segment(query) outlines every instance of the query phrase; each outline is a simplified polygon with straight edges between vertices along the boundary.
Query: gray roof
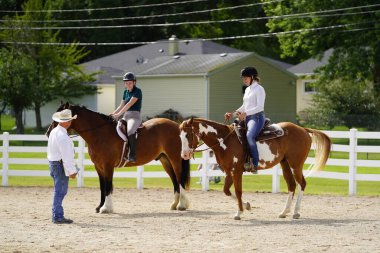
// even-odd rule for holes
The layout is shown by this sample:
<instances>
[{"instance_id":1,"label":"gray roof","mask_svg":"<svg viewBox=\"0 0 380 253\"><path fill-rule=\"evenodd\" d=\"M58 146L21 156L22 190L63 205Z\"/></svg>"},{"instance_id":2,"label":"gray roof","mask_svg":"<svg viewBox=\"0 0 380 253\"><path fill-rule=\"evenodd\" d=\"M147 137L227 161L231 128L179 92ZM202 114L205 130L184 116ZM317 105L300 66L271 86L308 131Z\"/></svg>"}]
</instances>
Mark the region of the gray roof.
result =
<instances>
[{"instance_id":1,"label":"gray roof","mask_svg":"<svg viewBox=\"0 0 380 253\"><path fill-rule=\"evenodd\" d=\"M97 80L92 84L109 83L114 83L112 76L120 76L129 71L137 72L136 74L144 73L157 74L204 74L219 66L227 64L231 61L238 59L249 53L210 41L194 40L195 41L178 40L178 52L176 55L181 57L174 62L173 56L169 55L169 44L173 41L165 40L161 40L154 43L144 45L127 50L87 62L82 64L87 72L102 71L97 76ZM285 70L292 65L265 57L264 58L278 67ZM226 57L221 57L220 54L226 54Z\"/></svg>"},{"instance_id":2,"label":"gray roof","mask_svg":"<svg viewBox=\"0 0 380 253\"><path fill-rule=\"evenodd\" d=\"M126 71L129 71L130 67L147 62L152 59L162 56L168 56L168 49L169 45L168 40L162 40L152 44L148 44L110 55L84 63L85 69L89 71L95 71L99 69L99 67L109 67L121 70L121 74ZM243 51L225 46L211 41L203 41L199 40L188 42L181 40L178 43L178 55L210 54L229 53L238 53Z\"/></svg>"},{"instance_id":3,"label":"gray roof","mask_svg":"<svg viewBox=\"0 0 380 253\"><path fill-rule=\"evenodd\" d=\"M311 58L294 66L287 69L288 71L293 73L296 75L312 75L314 72L316 68L326 65L333 52L333 49L328 49L330 50L325 51L321 59L319 60L315 58Z\"/></svg>"},{"instance_id":4,"label":"gray roof","mask_svg":"<svg viewBox=\"0 0 380 253\"><path fill-rule=\"evenodd\" d=\"M228 54L200 54L194 55L170 56L166 56L158 57L146 63L130 68L129 70L133 72L137 75L143 76L156 75L204 75L214 70L229 64L245 57L251 55L251 53L230 53Z\"/></svg>"}]
</instances>

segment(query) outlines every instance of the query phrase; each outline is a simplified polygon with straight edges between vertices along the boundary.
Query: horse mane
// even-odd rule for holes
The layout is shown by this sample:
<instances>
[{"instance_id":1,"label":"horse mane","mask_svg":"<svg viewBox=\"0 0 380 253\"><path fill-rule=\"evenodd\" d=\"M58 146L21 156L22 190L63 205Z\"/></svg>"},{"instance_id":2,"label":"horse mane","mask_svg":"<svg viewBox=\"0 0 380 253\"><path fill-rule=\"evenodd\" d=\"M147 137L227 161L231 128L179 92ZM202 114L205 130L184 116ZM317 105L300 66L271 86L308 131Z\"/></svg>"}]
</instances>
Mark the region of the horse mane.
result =
<instances>
[{"instance_id":1,"label":"horse mane","mask_svg":"<svg viewBox=\"0 0 380 253\"><path fill-rule=\"evenodd\" d=\"M233 129L233 125L231 124L227 125L223 123L222 123L212 120L201 118L193 118L193 121L200 121L214 124L226 127L230 129Z\"/></svg>"},{"instance_id":2,"label":"horse mane","mask_svg":"<svg viewBox=\"0 0 380 253\"><path fill-rule=\"evenodd\" d=\"M71 105L71 107L76 107L80 109L84 109L89 111L97 115L104 120L111 123L116 121L115 119L108 115L102 114L104 113L97 112L87 108L86 106L82 105Z\"/></svg>"}]
</instances>

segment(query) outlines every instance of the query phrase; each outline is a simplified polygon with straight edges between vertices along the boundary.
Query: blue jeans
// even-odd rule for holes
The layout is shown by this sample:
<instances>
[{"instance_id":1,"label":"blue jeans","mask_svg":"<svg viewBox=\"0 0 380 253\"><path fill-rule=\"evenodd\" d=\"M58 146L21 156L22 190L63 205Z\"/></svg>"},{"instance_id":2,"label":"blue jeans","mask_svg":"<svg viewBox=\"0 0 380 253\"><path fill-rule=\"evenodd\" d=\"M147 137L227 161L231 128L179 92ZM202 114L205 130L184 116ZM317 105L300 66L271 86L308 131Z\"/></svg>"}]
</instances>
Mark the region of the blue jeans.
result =
<instances>
[{"instance_id":1,"label":"blue jeans","mask_svg":"<svg viewBox=\"0 0 380 253\"><path fill-rule=\"evenodd\" d=\"M64 212L62 204L64 198L67 193L68 189L68 187L69 177L66 176L64 170L63 165L61 162L57 161L49 161L49 164L50 174L53 179L54 183L54 192L52 210L52 221L59 221L63 219L64 217Z\"/></svg>"},{"instance_id":2,"label":"blue jeans","mask_svg":"<svg viewBox=\"0 0 380 253\"><path fill-rule=\"evenodd\" d=\"M264 125L265 121L265 116L264 112L259 112L259 113L252 115L247 116L246 118L247 130L247 134L246 134L249 147L250 156L252 157L253 163L254 166L258 166L259 158L259 156L256 143L256 138L262 129Z\"/></svg>"}]
</instances>

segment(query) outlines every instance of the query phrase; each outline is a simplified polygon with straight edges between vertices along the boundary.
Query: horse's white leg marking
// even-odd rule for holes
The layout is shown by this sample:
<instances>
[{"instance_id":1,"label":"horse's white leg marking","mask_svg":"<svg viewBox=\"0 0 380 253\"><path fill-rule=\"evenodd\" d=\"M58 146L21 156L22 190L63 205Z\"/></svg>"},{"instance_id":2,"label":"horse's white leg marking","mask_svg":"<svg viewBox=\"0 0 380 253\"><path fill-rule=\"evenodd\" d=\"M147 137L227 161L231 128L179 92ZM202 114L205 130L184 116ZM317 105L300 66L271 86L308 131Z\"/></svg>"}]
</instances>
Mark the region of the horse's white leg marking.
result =
<instances>
[{"instance_id":1,"label":"horse's white leg marking","mask_svg":"<svg viewBox=\"0 0 380 253\"><path fill-rule=\"evenodd\" d=\"M287 200L286 204L285 209L280 213L279 218L285 218L288 213L290 213L290 207L293 199L293 195L294 193L289 191Z\"/></svg>"},{"instance_id":2,"label":"horse's white leg marking","mask_svg":"<svg viewBox=\"0 0 380 253\"><path fill-rule=\"evenodd\" d=\"M241 220L241 217L240 216L242 212L239 210L238 210L234 217L235 220Z\"/></svg>"},{"instance_id":3,"label":"horse's white leg marking","mask_svg":"<svg viewBox=\"0 0 380 253\"><path fill-rule=\"evenodd\" d=\"M239 220L242 218L240 217L243 212L238 209L235 215L234 214L234 218L235 220ZM250 210L251 210L251 206L249 202L246 202L242 201L243 207L243 209ZM237 198L235 194L231 194L231 198L237 202Z\"/></svg>"},{"instance_id":4,"label":"horse's white leg marking","mask_svg":"<svg viewBox=\"0 0 380 253\"><path fill-rule=\"evenodd\" d=\"M185 191L185 190L180 184L180 186L179 203L177 207L177 209L182 211L188 209L190 204L189 205L189 200L187 198Z\"/></svg>"},{"instance_id":5,"label":"horse's white leg marking","mask_svg":"<svg viewBox=\"0 0 380 253\"><path fill-rule=\"evenodd\" d=\"M174 196L174 200L172 204L171 205L171 210L176 210L177 208L177 206L179 202L180 194L177 192L175 192Z\"/></svg>"},{"instance_id":6,"label":"horse's white leg marking","mask_svg":"<svg viewBox=\"0 0 380 253\"><path fill-rule=\"evenodd\" d=\"M113 205L112 198L112 194L108 194L110 195L106 196L104 204L100 209L99 212L102 213L112 213L113 211Z\"/></svg>"},{"instance_id":7,"label":"horse's white leg marking","mask_svg":"<svg viewBox=\"0 0 380 253\"><path fill-rule=\"evenodd\" d=\"M300 216L299 212L301 204L301 202L303 195L304 192L301 189L300 184L299 186L299 191L296 202L293 216L294 219L298 219Z\"/></svg>"}]
</instances>

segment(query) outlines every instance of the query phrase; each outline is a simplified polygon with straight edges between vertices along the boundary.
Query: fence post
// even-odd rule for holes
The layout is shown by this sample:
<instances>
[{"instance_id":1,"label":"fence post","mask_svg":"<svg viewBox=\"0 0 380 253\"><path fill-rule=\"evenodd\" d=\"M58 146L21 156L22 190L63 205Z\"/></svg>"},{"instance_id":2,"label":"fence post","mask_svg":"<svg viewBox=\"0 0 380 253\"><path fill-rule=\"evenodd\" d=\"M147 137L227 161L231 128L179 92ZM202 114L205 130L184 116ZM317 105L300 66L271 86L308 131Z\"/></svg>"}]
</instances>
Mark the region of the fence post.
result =
<instances>
[{"instance_id":1,"label":"fence post","mask_svg":"<svg viewBox=\"0 0 380 253\"><path fill-rule=\"evenodd\" d=\"M280 190L280 183L279 170L279 166L277 165L273 167L272 182L272 193L278 193Z\"/></svg>"},{"instance_id":2,"label":"fence post","mask_svg":"<svg viewBox=\"0 0 380 253\"><path fill-rule=\"evenodd\" d=\"M209 169L209 151L207 150L202 152L202 190L204 191L208 191L209 189L209 179L208 175Z\"/></svg>"},{"instance_id":3,"label":"fence post","mask_svg":"<svg viewBox=\"0 0 380 253\"><path fill-rule=\"evenodd\" d=\"M8 162L9 154L9 132L4 132L3 135L3 153L2 158L3 156L2 173L2 185L4 186L8 186L8 166L9 160Z\"/></svg>"},{"instance_id":4,"label":"fence post","mask_svg":"<svg viewBox=\"0 0 380 253\"><path fill-rule=\"evenodd\" d=\"M143 190L144 186L144 177L143 179L144 166L137 166L137 179L136 177L137 185L137 189L142 190Z\"/></svg>"},{"instance_id":5,"label":"fence post","mask_svg":"<svg viewBox=\"0 0 380 253\"><path fill-rule=\"evenodd\" d=\"M357 191L357 186L356 177L357 169L356 165L357 155L357 129L350 129L349 155L349 195L354 196L352 195L356 195Z\"/></svg>"},{"instance_id":6,"label":"fence post","mask_svg":"<svg viewBox=\"0 0 380 253\"><path fill-rule=\"evenodd\" d=\"M83 138L81 137L79 137L78 142L78 154L77 165L80 169L77 176L77 187L83 187L84 185L84 156L85 142Z\"/></svg>"}]
</instances>

